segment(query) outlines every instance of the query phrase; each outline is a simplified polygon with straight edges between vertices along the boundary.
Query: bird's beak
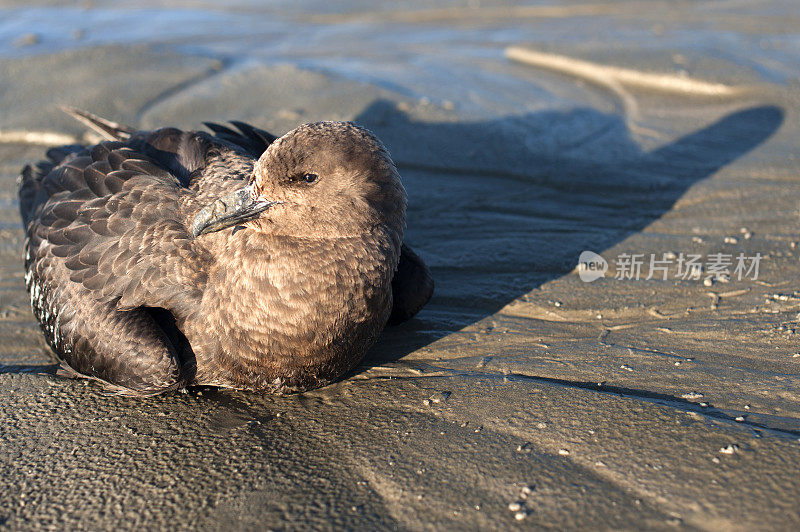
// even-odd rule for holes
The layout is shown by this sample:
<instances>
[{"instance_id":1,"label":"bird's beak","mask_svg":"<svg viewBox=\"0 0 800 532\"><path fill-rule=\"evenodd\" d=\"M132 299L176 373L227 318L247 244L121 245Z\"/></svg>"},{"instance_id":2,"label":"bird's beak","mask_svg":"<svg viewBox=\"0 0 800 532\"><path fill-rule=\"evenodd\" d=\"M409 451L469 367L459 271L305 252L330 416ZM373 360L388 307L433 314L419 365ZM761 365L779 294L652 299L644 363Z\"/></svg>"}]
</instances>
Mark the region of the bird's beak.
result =
<instances>
[{"instance_id":1,"label":"bird's beak","mask_svg":"<svg viewBox=\"0 0 800 532\"><path fill-rule=\"evenodd\" d=\"M192 221L191 230L194 238L206 233L218 231L253 219L272 206L283 202L275 201L268 201L260 198L253 199L254 195L253 190L255 183L251 183L245 187L225 196L202 208Z\"/></svg>"}]
</instances>

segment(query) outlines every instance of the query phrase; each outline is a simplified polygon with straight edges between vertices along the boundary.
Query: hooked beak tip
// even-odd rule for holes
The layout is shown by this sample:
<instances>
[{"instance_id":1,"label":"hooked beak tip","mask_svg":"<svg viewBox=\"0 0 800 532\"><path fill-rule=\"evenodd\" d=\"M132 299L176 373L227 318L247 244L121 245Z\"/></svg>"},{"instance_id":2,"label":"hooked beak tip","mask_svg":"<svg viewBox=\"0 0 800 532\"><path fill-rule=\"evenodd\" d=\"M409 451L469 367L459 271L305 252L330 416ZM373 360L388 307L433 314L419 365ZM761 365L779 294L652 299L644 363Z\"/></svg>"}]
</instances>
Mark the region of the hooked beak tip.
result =
<instances>
[{"instance_id":1,"label":"hooked beak tip","mask_svg":"<svg viewBox=\"0 0 800 532\"><path fill-rule=\"evenodd\" d=\"M200 210L192 221L190 229L192 236L196 238L203 234L214 232L255 219L262 213L274 205L283 203L279 201L268 201L260 198L254 199L252 184L218 199Z\"/></svg>"}]
</instances>

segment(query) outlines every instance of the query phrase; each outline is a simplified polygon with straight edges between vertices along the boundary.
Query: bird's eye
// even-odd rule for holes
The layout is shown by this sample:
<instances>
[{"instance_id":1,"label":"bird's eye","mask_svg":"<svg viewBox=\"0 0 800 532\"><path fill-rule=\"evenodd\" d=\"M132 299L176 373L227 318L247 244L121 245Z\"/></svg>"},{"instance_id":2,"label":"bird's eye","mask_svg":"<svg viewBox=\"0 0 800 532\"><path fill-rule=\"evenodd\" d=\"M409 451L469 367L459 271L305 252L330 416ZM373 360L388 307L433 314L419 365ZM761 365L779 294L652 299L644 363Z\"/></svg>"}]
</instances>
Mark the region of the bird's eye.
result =
<instances>
[{"instance_id":1,"label":"bird's eye","mask_svg":"<svg viewBox=\"0 0 800 532\"><path fill-rule=\"evenodd\" d=\"M289 177L289 182L293 184L311 184L315 183L319 180L319 176L317 174L308 172L310 173L298 173L293 175Z\"/></svg>"}]
</instances>

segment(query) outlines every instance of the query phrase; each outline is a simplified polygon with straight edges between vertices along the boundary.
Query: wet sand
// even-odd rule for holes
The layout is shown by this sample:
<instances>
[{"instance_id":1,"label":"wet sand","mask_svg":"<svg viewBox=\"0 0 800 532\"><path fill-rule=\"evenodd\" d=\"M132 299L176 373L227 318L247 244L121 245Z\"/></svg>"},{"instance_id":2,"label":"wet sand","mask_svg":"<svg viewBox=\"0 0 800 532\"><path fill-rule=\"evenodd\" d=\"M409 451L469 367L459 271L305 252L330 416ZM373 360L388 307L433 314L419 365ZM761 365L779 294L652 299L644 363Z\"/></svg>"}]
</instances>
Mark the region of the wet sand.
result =
<instances>
[{"instance_id":1,"label":"wet sand","mask_svg":"<svg viewBox=\"0 0 800 532\"><path fill-rule=\"evenodd\" d=\"M199 1L171 10L137 11L100 2L81 8L29 8L12 1L0 16L0 474L0 528L328 529L333 528L472 529L551 528L784 530L800 527L800 347L797 340L800 266L797 73L800 68L800 18L789 0L757 8L731 2L619 2L518 6L495 2L468 9L457 2L374 6L349 1L334 11L309 2L265 9L244 1L223 11ZM414 321L387 331L353 376L321 390L284 398L206 389L139 401L106 396L94 385L54 378L54 363L29 309L22 268L22 242L15 183L21 165L40 157L48 143L85 138L83 128L57 110L63 103L136 125L200 127L203 120L244 119L279 134L305 121L351 119L374 130L394 155L410 197L408 241L431 265L438 285L434 299ZM673 258L667 277L616 279L615 260L624 254L662 255L762 254L758 279L678 280ZM585 284L574 269L583 250L594 250L611 263L605 278Z\"/></svg>"}]
</instances>

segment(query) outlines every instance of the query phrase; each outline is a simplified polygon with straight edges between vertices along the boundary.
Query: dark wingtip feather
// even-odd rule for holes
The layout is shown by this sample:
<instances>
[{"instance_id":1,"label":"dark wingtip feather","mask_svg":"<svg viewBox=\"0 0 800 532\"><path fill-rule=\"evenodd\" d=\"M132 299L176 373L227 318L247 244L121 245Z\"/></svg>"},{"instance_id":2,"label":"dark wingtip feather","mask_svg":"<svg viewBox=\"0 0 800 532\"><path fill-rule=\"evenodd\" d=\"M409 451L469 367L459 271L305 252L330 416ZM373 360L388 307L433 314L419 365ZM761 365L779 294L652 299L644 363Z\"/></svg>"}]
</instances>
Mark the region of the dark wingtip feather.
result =
<instances>
[{"instance_id":1,"label":"dark wingtip feather","mask_svg":"<svg viewBox=\"0 0 800 532\"><path fill-rule=\"evenodd\" d=\"M259 157L277 137L264 130L255 127L240 121L233 120L229 122L240 131L212 122L204 122L205 126L214 133L217 138L235 144L249 152L254 157Z\"/></svg>"},{"instance_id":2,"label":"dark wingtip feather","mask_svg":"<svg viewBox=\"0 0 800 532\"><path fill-rule=\"evenodd\" d=\"M239 135L235 131L225 126L212 122L202 122L208 129L217 134L230 135L235 136Z\"/></svg>"},{"instance_id":3,"label":"dark wingtip feather","mask_svg":"<svg viewBox=\"0 0 800 532\"><path fill-rule=\"evenodd\" d=\"M70 106L62 105L60 109L108 140L128 140L135 131L135 129L103 118L83 110Z\"/></svg>"},{"instance_id":4,"label":"dark wingtip feather","mask_svg":"<svg viewBox=\"0 0 800 532\"><path fill-rule=\"evenodd\" d=\"M264 130L255 127L249 124L236 120L232 120L229 122L241 131L241 132L250 137L260 139L266 147L278 138Z\"/></svg>"}]
</instances>

